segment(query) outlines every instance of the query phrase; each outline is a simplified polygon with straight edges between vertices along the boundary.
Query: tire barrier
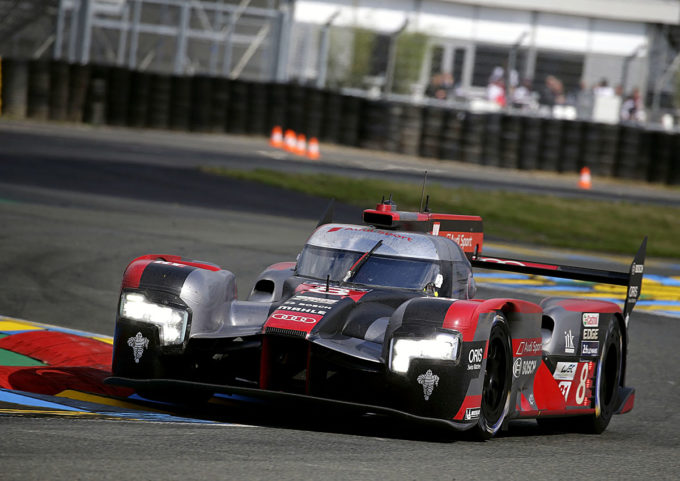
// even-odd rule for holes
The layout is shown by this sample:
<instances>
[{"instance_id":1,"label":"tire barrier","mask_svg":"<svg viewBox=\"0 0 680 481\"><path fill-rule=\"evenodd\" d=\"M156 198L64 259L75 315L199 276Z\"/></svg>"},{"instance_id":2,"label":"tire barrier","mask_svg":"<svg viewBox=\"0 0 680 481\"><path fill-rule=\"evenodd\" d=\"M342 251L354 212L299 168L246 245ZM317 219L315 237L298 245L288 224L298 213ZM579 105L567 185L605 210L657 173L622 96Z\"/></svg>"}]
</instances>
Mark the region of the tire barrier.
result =
<instances>
[{"instance_id":1,"label":"tire barrier","mask_svg":"<svg viewBox=\"0 0 680 481\"><path fill-rule=\"evenodd\" d=\"M292 84L288 86L286 100L286 119L285 126L297 133L302 132L305 126L304 115L305 103L305 90L303 86L296 84Z\"/></svg>"},{"instance_id":2,"label":"tire barrier","mask_svg":"<svg viewBox=\"0 0 680 481\"><path fill-rule=\"evenodd\" d=\"M50 95L50 63L42 60L30 60L28 68L28 87L27 116L32 119L45 120L49 119Z\"/></svg>"},{"instance_id":3,"label":"tire barrier","mask_svg":"<svg viewBox=\"0 0 680 481\"><path fill-rule=\"evenodd\" d=\"M424 109L423 114L423 125L420 149L420 155L424 157L437 158L441 158L441 152L442 136L446 110L442 108L430 106Z\"/></svg>"},{"instance_id":4,"label":"tire barrier","mask_svg":"<svg viewBox=\"0 0 680 481\"><path fill-rule=\"evenodd\" d=\"M213 77L212 82L212 107L210 111L210 130L215 133L221 133L226 131L227 117L230 95L230 83L228 79L219 77Z\"/></svg>"},{"instance_id":5,"label":"tire barrier","mask_svg":"<svg viewBox=\"0 0 680 481\"><path fill-rule=\"evenodd\" d=\"M404 114L404 104L400 103L390 103L388 110L388 115L386 120L387 124L387 137L385 145L385 150L392 152L399 152L400 146L400 142L401 120Z\"/></svg>"},{"instance_id":6,"label":"tire barrier","mask_svg":"<svg viewBox=\"0 0 680 481\"><path fill-rule=\"evenodd\" d=\"M324 107L321 125L322 126L319 138L324 142L331 143L339 143L339 135L341 126L343 97L340 93L329 91L325 92L325 98Z\"/></svg>"},{"instance_id":7,"label":"tire barrier","mask_svg":"<svg viewBox=\"0 0 680 481\"><path fill-rule=\"evenodd\" d=\"M484 139L482 143L482 162L484 165L497 167L500 166L501 141L502 135L501 114L493 113L486 116L486 122L484 128Z\"/></svg>"},{"instance_id":8,"label":"tire barrier","mask_svg":"<svg viewBox=\"0 0 680 481\"><path fill-rule=\"evenodd\" d=\"M249 105L249 86L247 82L239 80L233 80L230 84L231 93L228 111L227 126L227 132L238 134L246 134L246 128Z\"/></svg>"},{"instance_id":9,"label":"tire barrier","mask_svg":"<svg viewBox=\"0 0 680 481\"><path fill-rule=\"evenodd\" d=\"M17 119L24 119L27 113L28 83L28 61L17 59L2 59L2 114Z\"/></svg>"},{"instance_id":10,"label":"tire barrier","mask_svg":"<svg viewBox=\"0 0 680 481\"><path fill-rule=\"evenodd\" d=\"M324 113L325 93L324 91L314 88L307 87L305 90L305 110L304 127L302 131L306 134L307 138L319 138L322 130L322 122Z\"/></svg>"},{"instance_id":11,"label":"tire barrier","mask_svg":"<svg viewBox=\"0 0 680 481\"><path fill-rule=\"evenodd\" d=\"M521 117L504 114L501 118L501 140L500 167L515 169L519 167L519 157L521 126Z\"/></svg>"},{"instance_id":12,"label":"tire barrier","mask_svg":"<svg viewBox=\"0 0 680 481\"><path fill-rule=\"evenodd\" d=\"M575 173L580 171L583 166L582 149L583 151L583 138L584 122L580 121L565 121L563 126L562 151L562 157L560 169L561 172L571 172Z\"/></svg>"},{"instance_id":13,"label":"tire barrier","mask_svg":"<svg viewBox=\"0 0 680 481\"><path fill-rule=\"evenodd\" d=\"M255 82L250 84L248 89L249 93L249 107L247 110L246 131L248 134L266 136L271 132L268 117L268 103L269 105L268 93L269 85L261 82Z\"/></svg>"},{"instance_id":14,"label":"tire barrier","mask_svg":"<svg viewBox=\"0 0 680 481\"><path fill-rule=\"evenodd\" d=\"M86 98L84 112L84 121L96 125L101 125L105 123L107 119L107 91L108 85L109 67L101 66L92 66L90 70L90 76Z\"/></svg>"},{"instance_id":15,"label":"tire barrier","mask_svg":"<svg viewBox=\"0 0 680 481\"><path fill-rule=\"evenodd\" d=\"M108 73L107 94L107 123L116 126L122 126L127 125L128 119L128 114L131 74L130 70L120 67L111 67Z\"/></svg>"},{"instance_id":16,"label":"tire barrier","mask_svg":"<svg viewBox=\"0 0 680 481\"><path fill-rule=\"evenodd\" d=\"M50 63L50 85L49 120L63 121L67 120L68 115L69 97L69 86L70 82L69 78L70 70L68 62L54 61Z\"/></svg>"},{"instance_id":17,"label":"tire barrier","mask_svg":"<svg viewBox=\"0 0 680 481\"><path fill-rule=\"evenodd\" d=\"M359 147L372 150L386 150L386 146L388 134L389 104L385 101L370 100L365 102L360 121Z\"/></svg>"},{"instance_id":18,"label":"tire barrier","mask_svg":"<svg viewBox=\"0 0 680 481\"><path fill-rule=\"evenodd\" d=\"M147 126L158 129L165 129L169 127L170 121L170 109L172 86L172 79L170 76L161 74L154 74L150 77Z\"/></svg>"},{"instance_id":19,"label":"tire barrier","mask_svg":"<svg viewBox=\"0 0 680 481\"><path fill-rule=\"evenodd\" d=\"M564 121L559 119L546 119L543 121L541 153L539 163L539 170L558 172L561 168L561 159L563 127Z\"/></svg>"},{"instance_id":20,"label":"tire barrier","mask_svg":"<svg viewBox=\"0 0 680 481\"><path fill-rule=\"evenodd\" d=\"M462 144L464 137L464 128L466 112L452 109L446 109L445 114L444 123L442 132L441 151L441 158L447 160L458 160L462 159Z\"/></svg>"},{"instance_id":21,"label":"tire barrier","mask_svg":"<svg viewBox=\"0 0 680 481\"><path fill-rule=\"evenodd\" d=\"M362 108L363 99L352 96L343 97L342 103L342 107L340 116L341 120L340 132L339 133L338 140L340 144L353 147L358 145L359 135L359 121Z\"/></svg>"},{"instance_id":22,"label":"tire barrier","mask_svg":"<svg viewBox=\"0 0 680 481\"><path fill-rule=\"evenodd\" d=\"M680 133L632 124L609 124L518 115L511 112L475 112L440 106L415 104L359 97L297 84L264 83L205 76L172 76L134 71L112 66L70 64L60 61L2 59L2 114L12 118L26 118L152 128L269 136L274 126L292 130L309 138L315 137L325 142L505 168L576 173L587 166L593 175L655 182L676 185L680 184Z\"/></svg>"},{"instance_id":23,"label":"tire barrier","mask_svg":"<svg viewBox=\"0 0 680 481\"><path fill-rule=\"evenodd\" d=\"M421 138L423 125L422 116L423 110L420 106L404 104L400 120L399 133L399 152L408 155L415 156L419 155Z\"/></svg>"},{"instance_id":24,"label":"tire barrier","mask_svg":"<svg viewBox=\"0 0 680 481\"><path fill-rule=\"evenodd\" d=\"M211 119L212 117L212 95L213 80L210 76L198 75L193 78L192 84L192 90L190 106L190 127L192 131L205 132L210 132L212 125Z\"/></svg>"},{"instance_id":25,"label":"tire barrier","mask_svg":"<svg viewBox=\"0 0 680 481\"><path fill-rule=\"evenodd\" d=\"M474 113L469 112L465 117L463 132L462 160L467 163L476 164L481 164L482 160L482 148L484 140L486 119L484 114Z\"/></svg>"},{"instance_id":26,"label":"tire barrier","mask_svg":"<svg viewBox=\"0 0 680 481\"><path fill-rule=\"evenodd\" d=\"M135 71L131 73L129 89L127 113L127 124L132 127L142 128L147 126L147 120L149 113L149 101L151 94L151 75L145 72Z\"/></svg>"},{"instance_id":27,"label":"tire barrier","mask_svg":"<svg viewBox=\"0 0 680 481\"><path fill-rule=\"evenodd\" d=\"M173 75L171 79L170 110L169 127L172 130L189 130L190 125L192 86L192 77Z\"/></svg>"},{"instance_id":28,"label":"tire barrier","mask_svg":"<svg viewBox=\"0 0 680 481\"><path fill-rule=\"evenodd\" d=\"M628 126L622 126L620 132L618 149L619 155L617 160L615 173L616 177L629 179L646 178L647 174L645 167L639 161L643 156L641 151L643 146L642 137L642 132L634 127Z\"/></svg>"},{"instance_id":29,"label":"tire barrier","mask_svg":"<svg viewBox=\"0 0 680 481\"><path fill-rule=\"evenodd\" d=\"M674 182L672 175L673 163L675 155L674 148L677 148L677 135L673 135L663 131L656 130L646 132L648 141L648 156L647 158L651 160L648 164L649 167L647 179L652 182L658 182L672 184L678 184L677 180Z\"/></svg>"},{"instance_id":30,"label":"tire barrier","mask_svg":"<svg viewBox=\"0 0 680 481\"><path fill-rule=\"evenodd\" d=\"M69 86L68 97L67 120L71 122L83 122L86 102L89 88L90 78L90 65L71 64L69 70Z\"/></svg>"},{"instance_id":31,"label":"tire barrier","mask_svg":"<svg viewBox=\"0 0 680 481\"><path fill-rule=\"evenodd\" d=\"M535 117L523 117L521 122L522 126L521 142L519 162L519 168L525 170L534 170L538 169L541 149L543 119Z\"/></svg>"},{"instance_id":32,"label":"tire barrier","mask_svg":"<svg viewBox=\"0 0 680 481\"><path fill-rule=\"evenodd\" d=\"M605 176L609 177L614 175L618 151L619 125L600 124L600 142L598 154L598 161L594 173L596 175Z\"/></svg>"}]
</instances>

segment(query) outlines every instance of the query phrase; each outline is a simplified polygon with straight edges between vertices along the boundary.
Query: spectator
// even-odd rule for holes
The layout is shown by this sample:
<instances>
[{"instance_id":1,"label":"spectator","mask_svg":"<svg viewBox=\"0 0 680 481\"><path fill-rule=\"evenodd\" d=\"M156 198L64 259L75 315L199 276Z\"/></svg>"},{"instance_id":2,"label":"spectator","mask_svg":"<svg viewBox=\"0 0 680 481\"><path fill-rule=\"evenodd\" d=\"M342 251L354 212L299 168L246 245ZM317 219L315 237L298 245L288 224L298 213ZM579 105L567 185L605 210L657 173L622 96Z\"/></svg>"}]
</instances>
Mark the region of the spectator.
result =
<instances>
[{"instance_id":1,"label":"spectator","mask_svg":"<svg viewBox=\"0 0 680 481\"><path fill-rule=\"evenodd\" d=\"M593 92L595 96L614 96L615 92L613 88L609 86L607 78L602 78L596 87L595 87Z\"/></svg>"},{"instance_id":2,"label":"spectator","mask_svg":"<svg viewBox=\"0 0 680 481\"><path fill-rule=\"evenodd\" d=\"M504 80L502 78L491 81L488 85L487 88L487 99L497 104L502 107L506 107L506 98L505 85Z\"/></svg>"},{"instance_id":3,"label":"spectator","mask_svg":"<svg viewBox=\"0 0 680 481\"><path fill-rule=\"evenodd\" d=\"M535 102L536 104L534 93L532 90L532 79L523 79L521 83L514 91L512 97L512 102L514 107L523 109L535 107Z\"/></svg>"},{"instance_id":4,"label":"spectator","mask_svg":"<svg viewBox=\"0 0 680 481\"><path fill-rule=\"evenodd\" d=\"M566 101L563 84L558 78L552 75L547 75L545 82L545 86L541 96L540 103L551 107L557 105L564 105Z\"/></svg>"},{"instance_id":5,"label":"spectator","mask_svg":"<svg viewBox=\"0 0 680 481\"><path fill-rule=\"evenodd\" d=\"M621 108L621 121L645 121L645 114L639 90L636 86L629 96L624 101Z\"/></svg>"},{"instance_id":6,"label":"spectator","mask_svg":"<svg viewBox=\"0 0 680 481\"><path fill-rule=\"evenodd\" d=\"M426 96L442 100L446 100L453 93L454 87L454 77L449 73L438 73L433 75L429 85L426 89L425 94Z\"/></svg>"}]
</instances>

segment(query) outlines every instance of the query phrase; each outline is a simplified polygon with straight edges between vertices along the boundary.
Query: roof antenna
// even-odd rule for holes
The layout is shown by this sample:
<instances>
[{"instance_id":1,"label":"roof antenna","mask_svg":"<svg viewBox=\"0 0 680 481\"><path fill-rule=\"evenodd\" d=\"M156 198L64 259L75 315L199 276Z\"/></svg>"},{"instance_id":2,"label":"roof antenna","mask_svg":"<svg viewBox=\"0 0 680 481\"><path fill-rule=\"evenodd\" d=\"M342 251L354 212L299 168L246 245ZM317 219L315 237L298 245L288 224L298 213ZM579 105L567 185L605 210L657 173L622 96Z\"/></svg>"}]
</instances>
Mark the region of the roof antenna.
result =
<instances>
[{"instance_id":1,"label":"roof antenna","mask_svg":"<svg viewBox=\"0 0 680 481\"><path fill-rule=\"evenodd\" d=\"M427 178L427 171L425 171L421 194L421 199L420 208L419 212L423 212L423 204L424 194Z\"/></svg>"},{"instance_id":2,"label":"roof antenna","mask_svg":"<svg viewBox=\"0 0 680 481\"><path fill-rule=\"evenodd\" d=\"M429 194L426 196L425 205L423 212L430 212L429 207Z\"/></svg>"}]
</instances>

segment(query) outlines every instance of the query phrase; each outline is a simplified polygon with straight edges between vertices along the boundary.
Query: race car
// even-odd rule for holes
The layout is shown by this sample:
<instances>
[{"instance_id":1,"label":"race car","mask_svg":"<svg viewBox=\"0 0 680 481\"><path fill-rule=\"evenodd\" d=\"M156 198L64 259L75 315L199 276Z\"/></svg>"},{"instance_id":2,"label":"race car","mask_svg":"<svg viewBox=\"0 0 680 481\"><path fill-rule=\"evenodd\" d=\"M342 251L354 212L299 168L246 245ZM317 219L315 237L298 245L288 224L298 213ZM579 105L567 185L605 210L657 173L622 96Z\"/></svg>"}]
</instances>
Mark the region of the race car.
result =
<instances>
[{"instance_id":1,"label":"race car","mask_svg":"<svg viewBox=\"0 0 680 481\"><path fill-rule=\"evenodd\" d=\"M515 419L537 419L546 426L565 426L596 433L603 433L613 415L633 409L634 389L625 385L628 322L641 289L646 245L645 238L627 273L484 256L482 218L475 216L400 211L390 199L363 213L363 225L335 224L328 212L308 239L296 261L271 265L260 274L247 300L238 300L234 274L213 264L167 255L146 255L133 260L124 272L115 329L112 375L106 382L135 388L143 396L215 394L317 403L328 406L350 406L363 412L392 415L439 423L487 440ZM589 299L546 298L537 303L515 298L477 299L473 268L495 269L627 286L623 310L615 303Z\"/></svg>"}]
</instances>

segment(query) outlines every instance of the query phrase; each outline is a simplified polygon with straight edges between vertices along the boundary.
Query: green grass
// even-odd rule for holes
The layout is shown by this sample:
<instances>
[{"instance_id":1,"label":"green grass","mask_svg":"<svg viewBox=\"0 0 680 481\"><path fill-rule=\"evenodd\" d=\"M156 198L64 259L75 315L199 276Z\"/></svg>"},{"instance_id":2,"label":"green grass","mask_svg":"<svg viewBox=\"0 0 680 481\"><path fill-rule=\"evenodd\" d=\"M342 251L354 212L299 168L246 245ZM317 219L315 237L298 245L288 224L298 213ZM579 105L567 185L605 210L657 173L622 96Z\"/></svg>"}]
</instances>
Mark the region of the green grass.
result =
<instances>
[{"instance_id":1,"label":"green grass","mask_svg":"<svg viewBox=\"0 0 680 481\"><path fill-rule=\"evenodd\" d=\"M430 208L433 212L474 215L480 215L484 221L484 231L487 238L539 245L633 255L645 235L649 236L647 255L658 257L680 258L680 208L649 204L636 204L628 202L592 200L488 190L477 190L465 188L446 188L437 184L427 185L427 192L430 196ZM203 168L205 172L244 180L253 181L322 197L333 198L341 202L372 209L383 196L392 195L400 210L418 211L420 204L421 187L415 184L351 178L322 174L296 174L260 169L245 171L216 168Z\"/></svg>"}]
</instances>

